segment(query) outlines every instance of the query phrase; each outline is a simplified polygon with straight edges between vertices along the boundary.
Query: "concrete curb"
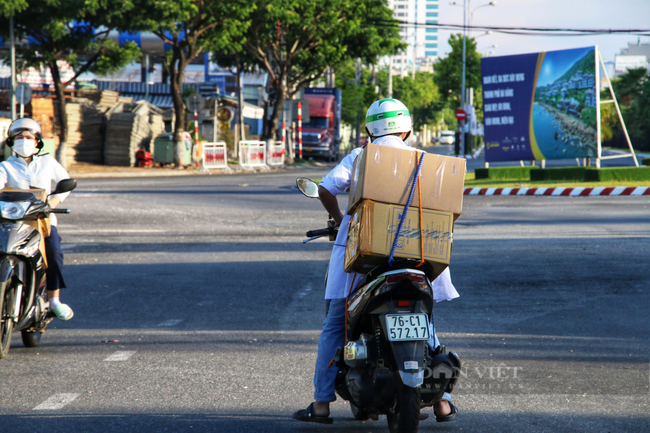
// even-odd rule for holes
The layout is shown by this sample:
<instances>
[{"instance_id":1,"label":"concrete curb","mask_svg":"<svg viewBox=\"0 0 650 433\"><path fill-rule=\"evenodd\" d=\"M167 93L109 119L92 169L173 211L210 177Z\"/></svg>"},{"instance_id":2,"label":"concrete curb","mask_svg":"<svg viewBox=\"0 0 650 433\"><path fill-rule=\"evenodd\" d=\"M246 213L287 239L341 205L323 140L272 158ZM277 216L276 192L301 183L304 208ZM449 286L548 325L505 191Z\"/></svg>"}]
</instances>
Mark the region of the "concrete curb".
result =
<instances>
[{"instance_id":1,"label":"concrete curb","mask_svg":"<svg viewBox=\"0 0 650 433\"><path fill-rule=\"evenodd\" d=\"M573 197L580 196L637 196L650 195L650 187L593 187L589 188L585 187L567 188L568 187L545 188L465 188L464 195L483 195L487 196L496 195L537 196L569 196Z\"/></svg>"},{"instance_id":2,"label":"concrete curb","mask_svg":"<svg viewBox=\"0 0 650 433\"><path fill-rule=\"evenodd\" d=\"M112 170L90 171L87 169L83 171L76 171L73 167L69 172L70 177L75 179L90 178L122 178L161 177L194 176L227 175L243 173L265 173L303 169L321 169L325 166L307 164L302 166L286 166L272 167L265 169L242 169L237 166L229 166L230 171L226 171L222 169L210 169L210 173L204 172L194 168L188 169L150 168L116 168Z\"/></svg>"}]
</instances>

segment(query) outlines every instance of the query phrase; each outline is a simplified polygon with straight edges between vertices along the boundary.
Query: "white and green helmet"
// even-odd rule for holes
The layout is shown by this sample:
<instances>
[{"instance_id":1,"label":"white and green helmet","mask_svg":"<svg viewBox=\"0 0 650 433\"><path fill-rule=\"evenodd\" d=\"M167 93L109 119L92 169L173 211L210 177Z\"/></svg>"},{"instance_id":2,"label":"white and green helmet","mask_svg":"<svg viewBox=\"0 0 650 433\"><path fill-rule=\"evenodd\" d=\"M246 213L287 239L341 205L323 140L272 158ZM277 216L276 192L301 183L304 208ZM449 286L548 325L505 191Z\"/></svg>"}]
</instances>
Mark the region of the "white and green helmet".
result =
<instances>
[{"instance_id":1,"label":"white and green helmet","mask_svg":"<svg viewBox=\"0 0 650 433\"><path fill-rule=\"evenodd\" d=\"M374 137L397 133L410 132L412 128L412 121L407 107L399 100L390 98L386 98L374 102L369 108L366 115L366 129L369 134Z\"/></svg>"}]
</instances>

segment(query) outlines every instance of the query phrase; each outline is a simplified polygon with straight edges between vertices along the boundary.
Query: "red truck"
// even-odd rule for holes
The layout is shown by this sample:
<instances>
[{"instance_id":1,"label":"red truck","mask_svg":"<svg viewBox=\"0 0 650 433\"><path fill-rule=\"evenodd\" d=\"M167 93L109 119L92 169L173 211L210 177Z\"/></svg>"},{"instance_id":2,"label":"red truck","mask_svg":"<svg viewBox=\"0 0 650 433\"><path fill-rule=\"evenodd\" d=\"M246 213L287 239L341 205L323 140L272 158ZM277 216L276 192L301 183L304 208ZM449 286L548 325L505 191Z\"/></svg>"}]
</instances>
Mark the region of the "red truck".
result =
<instances>
[{"instance_id":1,"label":"red truck","mask_svg":"<svg viewBox=\"0 0 650 433\"><path fill-rule=\"evenodd\" d=\"M332 88L304 88L304 97L309 100L309 122L303 123L302 127L303 157L317 157L324 158L328 161L333 162L338 160L340 142L341 106L341 93L340 89Z\"/></svg>"}]
</instances>

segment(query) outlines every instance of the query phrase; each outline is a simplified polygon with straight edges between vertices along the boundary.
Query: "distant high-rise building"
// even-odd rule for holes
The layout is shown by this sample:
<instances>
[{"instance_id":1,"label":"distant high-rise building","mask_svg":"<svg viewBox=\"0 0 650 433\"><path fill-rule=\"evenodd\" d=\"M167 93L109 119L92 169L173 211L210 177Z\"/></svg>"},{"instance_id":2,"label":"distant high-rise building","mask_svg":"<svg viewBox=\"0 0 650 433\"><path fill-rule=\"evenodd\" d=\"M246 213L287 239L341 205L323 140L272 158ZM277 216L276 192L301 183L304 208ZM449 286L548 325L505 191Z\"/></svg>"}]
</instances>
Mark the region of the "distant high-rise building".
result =
<instances>
[{"instance_id":1,"label":"distant high-rise building","mask_svg":"<svg viewBox=\"0 0 650 433\"><path fill-rule=\"evenodd\" d=\"M408 44L408 47L403 55L398 55L393 58L393 63L395 67L406 66L412 65L413 61L417 65L427 65L432 63L438 56L438 29L436 28L423 26L422 24L438 24L439 0L388 0L388 6L394 11L393 16L397 20L412 24L400 27L400 35L402 40ZM421 25L415 28L414 23Z\"/></svg>"}]
</instances>

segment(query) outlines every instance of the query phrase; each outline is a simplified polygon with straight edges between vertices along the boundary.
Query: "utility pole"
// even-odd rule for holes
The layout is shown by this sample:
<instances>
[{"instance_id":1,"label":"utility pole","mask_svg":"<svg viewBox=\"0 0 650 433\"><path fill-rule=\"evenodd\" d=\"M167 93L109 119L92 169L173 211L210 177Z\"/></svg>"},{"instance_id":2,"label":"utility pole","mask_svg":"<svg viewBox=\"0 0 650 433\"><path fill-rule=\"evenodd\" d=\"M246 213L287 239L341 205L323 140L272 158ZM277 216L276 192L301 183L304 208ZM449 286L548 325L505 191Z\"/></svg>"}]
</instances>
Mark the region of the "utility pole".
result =
<instances>
[{"instance_id":1,"label":"utility pole","mask_svg":"<svg viewBox=\"0 0 650 433\"><path fill-rule=\"evenodd\" d=\"M16 68L15 49L14 26L14 18L13 13L10 17L10 42L11 71L11 84L10 95L11 113L11 117L12 121L16 119L16 99L15 95L16 81Z\"/></svg>"},{"instance_id":2,"label":"utility pole","mask_svg":"<svg viewBox=\"0 0 650 433\"><path fill-rule=\"evenodd\" d=\"M464 0L463 7L463 41L462 64L462 74L461 97L461 109L464 109L465 105L466 67L466 37L467 26L466 22L467 8L467 0ZM460 152L463 153L465 145L465 133L464 129L465 124L465 120L459 121L461 130L460 137Z\"/></svg>"},{"instance_id":3,"label":"utility pole","mask_svg":"<svg viewBox=\"0 0 650 433\"><path fill-rule=\"evenodd\" d=\"M356 126L356 130L355 147L359 148L360 144L360 140L361 116L359 112L360 107L357 108ZM357 86L357 90L359 90L358 86L360 85L361 65L361 59L357 58L356 66L356 70L355 85Z\"/></svg>"},{"instance_id":4,"label":"utility pole","mask_svg":"<svg viewBox=\"0 0 650 433\"><path fill-rule=\"evenodd\" d=\"M393 65L392 67L393 60L392 56L389 56L389 61L388 82L388 93L387 97L392 99L393 95Z\"/></svg>"}]
</instances>

